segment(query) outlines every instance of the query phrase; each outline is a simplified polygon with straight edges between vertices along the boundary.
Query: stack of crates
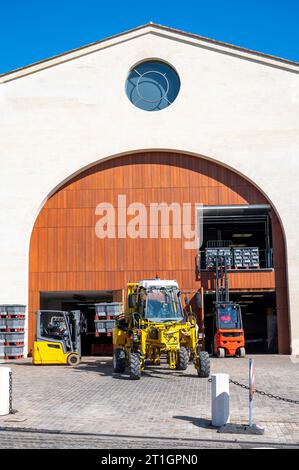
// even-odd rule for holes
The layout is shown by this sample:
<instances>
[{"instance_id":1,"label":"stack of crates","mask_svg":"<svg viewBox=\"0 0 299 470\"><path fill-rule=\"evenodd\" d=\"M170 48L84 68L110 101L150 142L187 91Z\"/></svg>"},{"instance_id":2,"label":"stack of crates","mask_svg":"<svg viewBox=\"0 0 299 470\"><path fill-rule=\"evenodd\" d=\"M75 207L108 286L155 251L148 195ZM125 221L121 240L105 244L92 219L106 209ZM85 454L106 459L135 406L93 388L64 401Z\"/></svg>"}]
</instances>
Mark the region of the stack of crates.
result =
<instances>
[{"instance_id":1,"label":"stack of crates","mask_svg":"<svg viewBox=\"0 0 299 470\"><path fill-rule=\"evenodd\" d=\"M254 248L248 247L245 248L235 248L234 251L234 265L235 269L257 269L260 267L259 252L259 248L253 247Z\"/></svg>"},{"instance_id":2,"label":"stack of crates","mask_svg":"<svg viewBox=\"0 0 299 470\"><path fill-rule=\"evenodd\" d=\"M255 247L250 249L251 251L251 267L257 269L261 268L260 267L260 261L259 252L259 248Z\"/></svg>"},{"instance_id":3,"label":"stack of crates","mask_svg":"<svg viewBox=\"0 0 299 470\"><path fill-rule=\"evenodd\" d=\"M101 303L95 304L96 315L95 318L95 335L98 336L101 334L103 334L107 336L111 336L113 328L115 324L116 318L119 314L123 312L123 304L119 302L113 302L109 303Z\"/></svg>"},{"instance_id":4,"label":"stack of crates","mask_svg":"<svg viewBox=\"0 0 299 470\"><path fill-rule=\"evenodd\" d=\"M25 317L26 306L22 305L0 305L0 358L1 356L1 350L3 350L3 357L6 359L15 359L22 358L24 355Z\"/></svg>"},{"instance_id":5,"label":"stack of crates","mask_svg":"<svg viewBox=\"0 0 299 470\"><path fill-rule=\"evenodd\" d=\"M4 359L5 355L4 354L4 340L0 339L0 362Z\"/></svg>"},{"instance_id":6,"label":"stack of crates","mask_svg":"<svg viewBox=\"0 0 299 470\"><path fill-rule=\"evenodd\" d=\"M205 252L206 264L206 269L214 269L216 265L216 258L218 258L218 263L222 265L226 264L227 268L227 269L231 269L232 263L233 262L231 249L226 247L221 247L219 248L206 248Z\"/></svg>"}]
</instances>

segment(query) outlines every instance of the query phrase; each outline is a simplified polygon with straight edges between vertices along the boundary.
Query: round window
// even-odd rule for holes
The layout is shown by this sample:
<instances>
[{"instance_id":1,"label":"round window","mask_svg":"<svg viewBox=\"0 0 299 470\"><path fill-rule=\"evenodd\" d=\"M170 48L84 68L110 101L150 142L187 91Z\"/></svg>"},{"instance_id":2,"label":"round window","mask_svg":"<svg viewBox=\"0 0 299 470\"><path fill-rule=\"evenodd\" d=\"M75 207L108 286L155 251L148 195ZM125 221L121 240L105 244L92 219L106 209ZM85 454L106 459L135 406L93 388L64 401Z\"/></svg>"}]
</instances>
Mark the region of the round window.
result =
<instances>
[{"instance_id":1,"label":"round window","mask_svg":"<svg viewBox=\"0 0 299 470\"><path fill-rule=\"evenodd\" d=\"M126 84L126 93L131 102L138 108L148 111L159 111L169 106L177 97L180 87L180 82L179 77L175 70L166 63L158 61L146 61L133 68L129 73Z\"/></svg>"}]
</instances>

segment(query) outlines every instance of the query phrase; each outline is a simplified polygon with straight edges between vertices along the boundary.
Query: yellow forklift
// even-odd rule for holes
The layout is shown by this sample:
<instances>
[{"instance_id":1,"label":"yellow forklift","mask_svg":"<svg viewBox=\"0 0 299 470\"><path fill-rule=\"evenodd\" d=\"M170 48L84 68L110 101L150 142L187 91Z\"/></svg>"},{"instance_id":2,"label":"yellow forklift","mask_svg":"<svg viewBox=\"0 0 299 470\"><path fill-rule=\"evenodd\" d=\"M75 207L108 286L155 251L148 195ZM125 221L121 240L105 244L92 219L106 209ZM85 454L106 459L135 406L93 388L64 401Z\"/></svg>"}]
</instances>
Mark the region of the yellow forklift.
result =
<instances>
[{"instance_id":1,"label":"yellow forklift","mask_svg":"<svg viewBox=\"0 0 299 470\"><path fill-rule=\"evenodd\" d=\"M81 359L81 334L84 329L85 323L81 311L71 311L39 310L36 315L36 339L33 348L33 359L32 363L36 365L59 364L74 366L78 365Z\"/></svg>"}]
</instances>

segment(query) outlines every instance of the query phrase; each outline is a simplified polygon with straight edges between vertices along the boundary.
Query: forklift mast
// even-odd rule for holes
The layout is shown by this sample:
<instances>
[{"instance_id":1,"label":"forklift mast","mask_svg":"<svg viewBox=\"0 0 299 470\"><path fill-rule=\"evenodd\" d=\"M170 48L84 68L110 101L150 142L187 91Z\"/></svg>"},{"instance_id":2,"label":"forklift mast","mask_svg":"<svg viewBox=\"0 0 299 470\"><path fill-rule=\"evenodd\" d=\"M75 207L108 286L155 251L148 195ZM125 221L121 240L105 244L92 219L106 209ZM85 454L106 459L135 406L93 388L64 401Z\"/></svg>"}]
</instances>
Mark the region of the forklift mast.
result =
<instances>
[{"instance_id":1,"label":"forklift mast","mask_svg":"<svg viewBox=\"0 0 299 470\"><path fill-rule=\"evenodd\" d=\"M206 268L215 274L215 297L213 313L213 338L211 342L211 352L219 357L232 356L245 357L245 343L244 332L242 322L242 313L239 304L230 300L229 283L228 270L232 265L232 253L231 246L232 242L228 240L209 240L205 249L206 263Z\"/></svg>"},{"instance_id":2,"label":"forklift mast","mask_svg":"<svg viewBox=\"0 0 299 470\"><path fill-rule=\"evenodd\" d=\"M216 292L216 303L222 303L224 302L229 303L229 289L228 272L227 268L228 260L227 256L216 254L216 263L215 267L216 273L216 284L215 288Z\"/></svg>"}]
</instances>

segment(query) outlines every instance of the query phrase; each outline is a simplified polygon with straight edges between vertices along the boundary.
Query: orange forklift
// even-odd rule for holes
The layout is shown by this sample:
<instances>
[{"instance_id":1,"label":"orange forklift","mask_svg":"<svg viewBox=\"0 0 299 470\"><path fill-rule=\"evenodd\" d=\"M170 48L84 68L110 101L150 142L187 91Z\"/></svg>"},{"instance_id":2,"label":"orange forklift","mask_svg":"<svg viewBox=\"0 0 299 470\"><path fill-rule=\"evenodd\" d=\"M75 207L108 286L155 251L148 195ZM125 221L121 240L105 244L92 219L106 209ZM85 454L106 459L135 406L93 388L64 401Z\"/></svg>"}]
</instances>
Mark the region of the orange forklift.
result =
<instances>
[{"instance_id":1,"label":"orange forklift","mask_svg":"<svg viewBox=\"0 0 299 470\"><path fill-rule=\"evenodd\" d=\"M240 357L245 357L245 340L242 319L241 309L239 304L229 300L229 292L228 271L229 261L224 250L217 250L214 258L215 262L213 266L215 270L216 296L216 301L214 302L213 317L213 334L212 353L218 357L223 358L227 356Z\"/></svg>"}]
</instances>

